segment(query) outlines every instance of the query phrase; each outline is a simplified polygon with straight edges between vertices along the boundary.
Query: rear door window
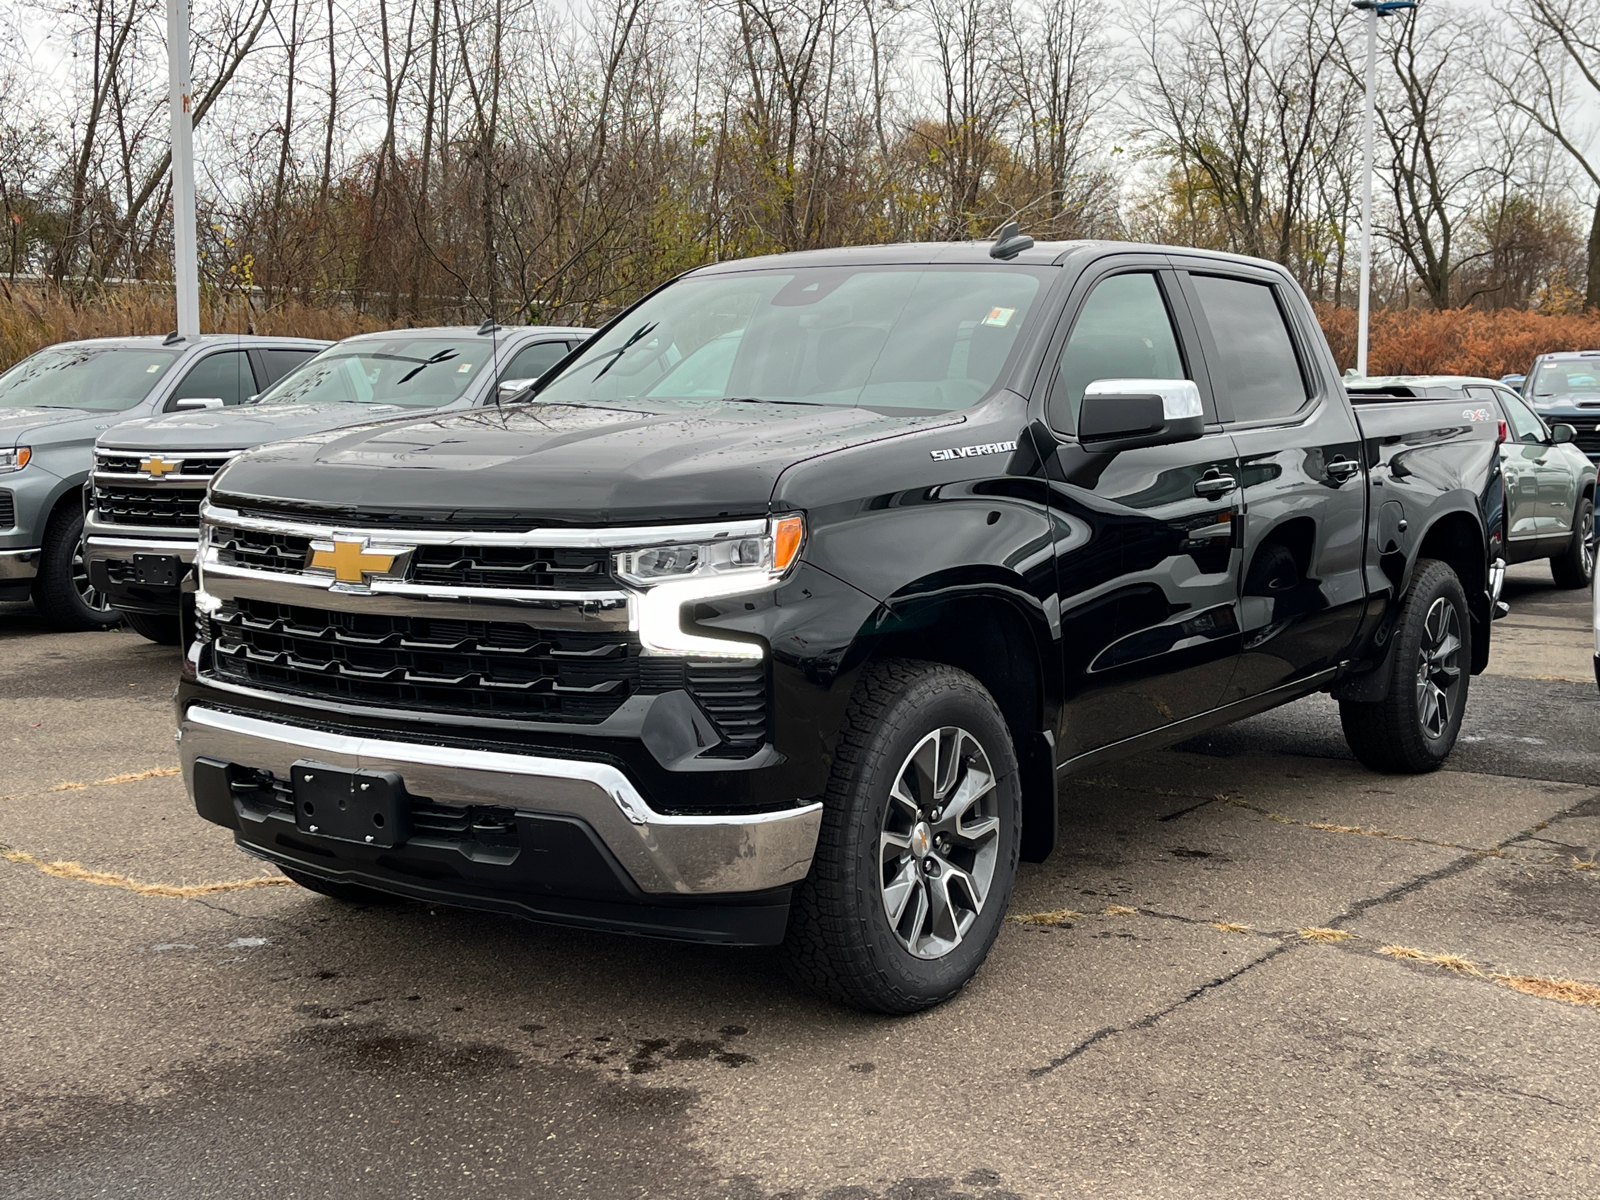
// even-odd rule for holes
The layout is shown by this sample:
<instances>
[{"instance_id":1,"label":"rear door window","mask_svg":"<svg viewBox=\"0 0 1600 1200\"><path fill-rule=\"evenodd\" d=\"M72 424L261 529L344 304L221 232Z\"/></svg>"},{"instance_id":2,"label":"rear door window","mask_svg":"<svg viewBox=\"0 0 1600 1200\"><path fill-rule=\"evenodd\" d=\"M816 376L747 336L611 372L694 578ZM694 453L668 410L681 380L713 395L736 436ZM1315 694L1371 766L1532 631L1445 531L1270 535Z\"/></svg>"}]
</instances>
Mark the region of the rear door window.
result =
<instances>
[{"instance_id":1,"label":"rear door window","mask_svg":"<svg viewBox=\"0 0 1600 1200\"><path fill-rule=\"evenodd\" d=\"M1199 318L1212 334L1207 356L1213 389L1231 403L1233 420L1243 423L1289 419L1305 407L1309 394L1294 343L1272 285L1255 281L1211 275L1191 274L1190 281L1201 307Z\"/></svg>"},{"instance_id":2,"label":"rear door window","mask_svg":"<svg viewBox=\"0 0 1600 1200\"><path fill-rule=\"evenodd\" d=\"M167 402L170 409L177 400L193 398L220 398L225 406L235 406L257 391L247 352L240 350L232 350L208 355L191 368L178 385Z\"/></svg>"},{"instance_id":3,"label":"rear door window","mask_svg":"<svg viewBox=\"0 0 1600 1200\"><path fill-rule=\"evenodd\" d=\"M1497 394L1504 407L1516 441L1529 444L1541 444L1546 440L1547 432L1539 418L1518 398L1502 392Z\"/></svg>"},{"instance_id":4,"label":"rear door window","mask_svg":"<svg viewBox=\"0 0 1600 1200\"><path fill-rule=\"evenodd\" d=\"M568 354L569 344L562 341L540 342L527 347L517 353L500 377L502 382L510 380L537 379Z\"/></svg>"},{"instance_id":5,"label":"rear door window","mask_svg":"<svg viewBox=\"0 0 1600 1200\"><path fill-rule=\"evenodd\" d=\"M261 357L267 376L261 383L262 390L289 374L317 352L314 348L300 349L270 348L261 352Z\"/></svg>"}]
</instances>

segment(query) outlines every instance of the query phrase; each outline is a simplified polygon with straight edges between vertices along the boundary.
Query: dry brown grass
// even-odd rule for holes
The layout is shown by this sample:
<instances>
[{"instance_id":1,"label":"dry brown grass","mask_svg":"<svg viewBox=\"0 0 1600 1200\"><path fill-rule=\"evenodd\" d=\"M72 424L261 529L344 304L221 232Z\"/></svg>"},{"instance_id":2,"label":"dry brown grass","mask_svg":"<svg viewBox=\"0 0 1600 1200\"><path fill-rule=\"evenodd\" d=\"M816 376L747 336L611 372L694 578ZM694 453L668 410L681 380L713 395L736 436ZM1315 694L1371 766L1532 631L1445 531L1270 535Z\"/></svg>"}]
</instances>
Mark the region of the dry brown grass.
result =
<instances>
[{"instance_id":1,"label":"dry brown grass","mask_svg":"<svg viewBox=\"0 0 1600 1200\"><path fill-rule=\"evenodd\" d=\"M1479 964L1461 955L1448 953L1427 956L1425 960L1445 969L1459 973L1480 976L1484 974Z\"/></svg>"},{"instance_id":2,"label":"dry brown grass","mask_svg":"<svg viewBox=\"0 0 1600 1200\"><path fill-rule=\"evenodd\" d=\"M1353 939L1357 936L1345 930L1327 927L1302 927L1296 931L1303 940L1321 943L1335 943Z\"/></svg>"},{"instance_id":3,"label":"dry brown grass","mask_svg":"<svg viewBox=\"0 0 1600 1200\"><path fill-rule=\"evenodd\" d=\"M138 285L118 287L92 299L79 299L60 289L36 285L12 285L0 279L0 371L43 347L59 342L85 338L167 333L175 327L172 293L158 287ZM201 327L207 332L279 334L336 340L357 333L385 328L389 323L347 308L310 306L293 301L264 311L242 301L213 297L202 306Z\"/></svg>"},{"instance_id":4,"label":"dry brown grass","mask_svg":"<svg viewBox=\"0 0 1600 1200\"><path fill-rule=\"evenodd\" d=\"M1412 947L1390 944L1379 948L1378 953L1382 955L1398 959L1415 960L1424 960L1430 957L1423 952Z\"/></svg>"},{"instance_id":5,"label":"dry brown grass","mask_svg":"<svg viewBox=\"0 0 1600 1200\"><path fill-rule=\"evenodd\" d=\"M1561 980L1525 975L1497 974L1492 977L1496 983L1534 996L1572 1004L1600 1008L1600 987L1590 984L1572 980Z\"/></svg>"},{"instance_id":6,"label":"dry brown grass","mask_svg":"<svg viewBox=\"0 0 1600 1200\"><path fill-rule=\"evenodd\" d=\"M1250 931L1250 926L1246 924L1234 922L1213 922L1212 927L1220 931L1241 934L1248 934Z\"/></svg>"},{"instance_id":7,"label":"dry brown grass","mask_svg":"<svg viewBox=\"0 0 1600 1200\"><path fill-rule=\"evenodd\" d=\"M1117 905L1109 905L1104 910L1104 915L1111 916L1122 916L1137 915L1137 909L1132 907Z\"/></svg>"},{"instance_id":8,"label":"dry brown grass","mask_svg":"<svg viewBox=\"0 0 1600 1200\"><path fill-rule=\"evenodd\" d=\"M22 793L0 796L0 801L5 801L58 792L80 790L94 787L140 781L148 779L175 776L181 774L181 767L162 767L118 775L88 782L63 782L45 789L41 792Z\"/></svg>"},{"instance_id":9,"label":"dry brown grass","mask_svg":"<svg viewBox=\"0 0 1600 1200\"><path fill-rule=\"evenodd\" d=\"M122 874L90 870L76 862L43 860L30 853L0 843L0 857L17 864L30 866L48 876L121 889L142 895L184 899L225 892L266 887L294 886L293 881L281 876L256 878L191 885L175 885L143 882Z\"/></svg>"},{"instance_id":10,"label":"dry brown grass","mask_svg":"<svg viewBox=\"0 0 1600 1200\"><path fill-rule=\"evenodd\" d=\"M1042 926L1057 926L1082 917L1086 914L1071 909L1063 908L1054 910L1013 916L1007 919L1019 924Z\"/></svg>"}]
</instances>

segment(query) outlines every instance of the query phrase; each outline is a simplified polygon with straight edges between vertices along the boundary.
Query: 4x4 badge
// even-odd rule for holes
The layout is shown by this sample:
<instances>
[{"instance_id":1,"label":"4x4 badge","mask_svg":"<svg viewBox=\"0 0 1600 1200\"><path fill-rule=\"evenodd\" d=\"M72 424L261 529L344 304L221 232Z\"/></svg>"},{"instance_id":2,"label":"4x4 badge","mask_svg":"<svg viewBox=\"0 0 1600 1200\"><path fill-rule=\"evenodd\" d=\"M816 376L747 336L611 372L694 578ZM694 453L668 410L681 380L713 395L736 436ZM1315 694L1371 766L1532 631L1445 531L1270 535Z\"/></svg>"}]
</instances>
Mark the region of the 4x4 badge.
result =
<instances>
[{"instance_id":1,"label":"4x4 badge","mask_svg":"<svg viewBox=\"0 0 1600 1200\"><path fill-rule=\"evenodd\" d=\"M373 576L396 577L402 573L414 547L374 545L366 539L336 539L329 541L312 541L306 568L309 573L329 573L333 579L330 588L338 590L367 590Z\"/></svg>"}]
</instances>

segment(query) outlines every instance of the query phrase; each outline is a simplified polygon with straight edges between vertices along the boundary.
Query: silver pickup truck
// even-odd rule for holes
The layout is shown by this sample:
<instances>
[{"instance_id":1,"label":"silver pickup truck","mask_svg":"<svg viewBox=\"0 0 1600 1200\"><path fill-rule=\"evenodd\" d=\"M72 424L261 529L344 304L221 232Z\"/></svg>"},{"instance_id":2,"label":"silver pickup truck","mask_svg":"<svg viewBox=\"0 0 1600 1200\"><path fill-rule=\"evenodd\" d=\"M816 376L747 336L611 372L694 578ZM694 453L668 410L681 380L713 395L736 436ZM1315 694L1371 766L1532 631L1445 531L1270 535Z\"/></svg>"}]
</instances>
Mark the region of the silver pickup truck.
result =
<instances>
[{"instance_id":1,"label":"silver pickup truck","mask_svg":"<svg viewBox=\"0 0 1600 1200\"><path fill-rule=\"evenodd\" d=\"M94 440L111 427L129 421L187 409L232 406L281 378L330 343L302 338L214 334L190 338L143 336L92 339L58 344L39 351L0 374L0 601L25 601L31 596L44 619L63 630L113 626L122 619L90 582L84 568L82 490L89 474Z\"/></svg>"},{"instance_id":2,"label":"silver pickup truck","mask_svg":"<svg viewBox=\"0 0 1600 1200\"><path fill-rule=\"evenodd\" d=\"M234 456L254 446L377 421L473 408L516 397L590 335L592 330L560 326L501 327L486 323L482 326L421 328L359 335L330 346L300 369L239 408L171 414L121 423L98 440L85 528L85 560L89 583L119 611L134 630L155 642L177 643L180 587L195 556L199 509L211 478Z\"/></svg>"}]
</instances>

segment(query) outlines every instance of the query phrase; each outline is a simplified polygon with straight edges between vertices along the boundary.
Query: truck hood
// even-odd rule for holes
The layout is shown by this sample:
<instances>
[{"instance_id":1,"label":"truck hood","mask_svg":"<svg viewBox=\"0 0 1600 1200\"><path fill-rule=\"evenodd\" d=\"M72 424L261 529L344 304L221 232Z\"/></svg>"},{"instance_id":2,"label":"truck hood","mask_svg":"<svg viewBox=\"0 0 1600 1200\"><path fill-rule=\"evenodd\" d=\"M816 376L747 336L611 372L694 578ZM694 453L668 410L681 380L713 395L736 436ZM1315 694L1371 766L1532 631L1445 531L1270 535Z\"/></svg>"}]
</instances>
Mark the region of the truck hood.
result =
<instances>
[{"instance_id":1,"label":"truck hood","mask_svg":"<svg viewBox=\"0 0 1600 1200\"><path fill-rule=\"evenodd\" d=\"M47 445L54 442L64 442L86 437L92 439L95 431L120 418L121 413L59 408L27 407L12 409L0 409L0 445L9 448L16 445Z\"/></svg>"},{"instance_id":2,"label":"truck hood","mask_svg":"<svg viewBox=\"0 0 1600 1200\"><path fill-rule=\"evenodd\" d=\"M400 405L363 405L348 403L243 405L237 407L179 412L125 422L100 440L101 448L146 451L190 451L241 450L280 440L403 416L409 411Z\"/></svg>"},{"instance_id":3,"label":"truck hood","mask_svg":"<svg viewBox=\"0 0 1600 1200\"><path fill-rule=\"evenodd\" d=\"M497 524L592 525L690 521L765 513L777 476L792 463L835 450L963 420L962 414L890 416L864 409L720 401L655 407L644 403L561 405L535 403L471 411L359 430L336 431L263 447L234 459L212 484L220 502L264 500L387 514L415 513L419 520L493 519Z\"/></svg>"}]
</instances>

